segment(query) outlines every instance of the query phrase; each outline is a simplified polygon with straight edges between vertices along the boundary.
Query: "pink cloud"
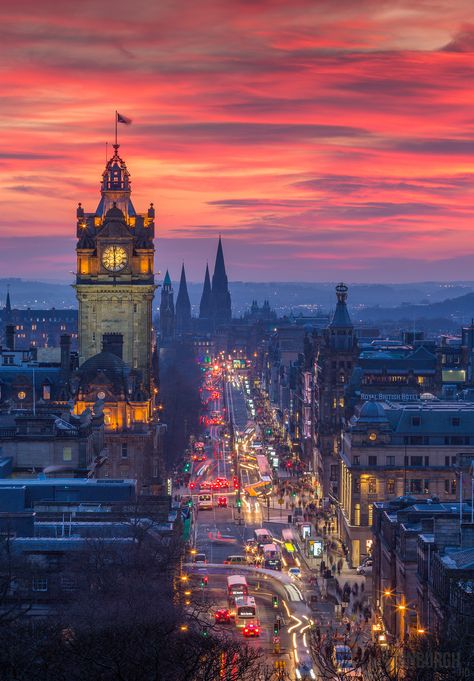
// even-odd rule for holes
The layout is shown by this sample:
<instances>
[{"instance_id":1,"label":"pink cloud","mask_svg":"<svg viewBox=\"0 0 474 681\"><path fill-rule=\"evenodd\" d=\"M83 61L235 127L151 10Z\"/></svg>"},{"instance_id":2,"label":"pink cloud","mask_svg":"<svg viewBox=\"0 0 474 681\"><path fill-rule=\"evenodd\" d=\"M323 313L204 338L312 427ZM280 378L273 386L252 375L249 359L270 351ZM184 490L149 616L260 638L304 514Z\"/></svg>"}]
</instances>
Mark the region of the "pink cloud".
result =
<instances>
[{"instance_id":1,"label":"pink cloud","mask_svg":"<svg viewBox=\"0 0 474 681\"><path fill-rule=\"evenodd\" d=\"M88 211L96 206L107 141L112 141L114 109L134 118L132 127L120 130L121 150L132 175L134 204L142 211L152 199L158 210L158 262L161 269L189 254L190 277L201 278L205 258L213 259L215 237L224 234L231 279L284 278L280 264L286 260L290 278L340 278L349 266L360 281L384 274L377 263L387 260L424 263L392 270L407 281L423 271L433 278L451 270L461 278L472 277L472 264L466 256L474 254L472 168L474 141L471 2L448 2L373 0L333 2L329 0L200 2L198 14L194 3L113 0L58 3L21 0L0 13L0 38L3 48L0 172L1 237L19 249L18 236L34 238L35 249L18 258L26 272L48 275L48 253L60 279L73 269L74 206L80 199ZM460 268L438 267L437 262L458 259ZM59 252L51 251L51 239L57 239ZM315 259L328 265L315 271Z\"/></svg>"}]
</instances>

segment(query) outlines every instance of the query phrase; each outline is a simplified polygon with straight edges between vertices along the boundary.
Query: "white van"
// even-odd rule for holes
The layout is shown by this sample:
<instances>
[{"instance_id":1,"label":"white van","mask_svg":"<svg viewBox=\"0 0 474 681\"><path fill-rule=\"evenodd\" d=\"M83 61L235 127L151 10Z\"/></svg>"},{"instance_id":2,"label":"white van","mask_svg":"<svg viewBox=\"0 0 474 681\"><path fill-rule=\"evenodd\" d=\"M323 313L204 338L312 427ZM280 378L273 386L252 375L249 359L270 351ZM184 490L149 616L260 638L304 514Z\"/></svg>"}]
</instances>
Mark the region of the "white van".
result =
<instances>
[{"instance_id":1,"label":"white van","mask_svg":"<svg viewBox=\"0 0 474 681\"><path fill-rule=\"evenodd\" d=\"M213 509L213 505L212 496L211 494L200 494L198 498L198 509L201 510L211 510Z\"/></svg>"},{"instance_id":2,"label":"white van","mask_svg":"<svg viewBox=\"0 0 474 681\"><path fill-rule=\"evenodd\" d=\"M238 555L229 555L224 562L224 564L233 565L247 565L248 561L246 556Z\"/></svg>"}]
</instances>

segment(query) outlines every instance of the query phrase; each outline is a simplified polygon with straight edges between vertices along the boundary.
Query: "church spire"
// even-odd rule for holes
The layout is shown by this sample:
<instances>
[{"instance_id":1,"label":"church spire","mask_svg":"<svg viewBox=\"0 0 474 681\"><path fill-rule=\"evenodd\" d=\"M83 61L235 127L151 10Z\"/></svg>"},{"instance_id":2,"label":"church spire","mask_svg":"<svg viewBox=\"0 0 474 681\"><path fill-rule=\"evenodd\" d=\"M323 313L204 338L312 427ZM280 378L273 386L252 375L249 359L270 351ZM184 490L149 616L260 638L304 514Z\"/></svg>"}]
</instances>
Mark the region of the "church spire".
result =
<instances>
[{"instance_id":1,"label":"church spire","mask_svg":"<svg viewBox=\"0 0 474 681\"><path fill-rule=\"evenodd\" d=\"M172 285L171 280L168 269L167 269L163 283L163 290L167 289L167 290L171 289Z\"/></svg>"},{"instance_id":2,"label":"church spire","mask_svg":"<svg viewBox=\"0 0 474 681\"><path fill-rule=\"evenodd\" d=\"M8 314L10 314L12 310L11 305L10 294L9 285L7 288L7 292L5 308L5 312Z\"/></svg>"},{"instance_id":3,"label":"church spire","mask_svg":"<svg viewBox=\"0 0 474 681\"><path fill-rule=\"evenodd\" d=\"M180 282L176 304L176 333L180 335L191 331L191 306L187 288L186 276L185 271L184 264L183 262L181 273Z\"/></svg>"},{"instance_id":4,"label":"church spire","mask_svg":"<svg viewBox=\"0 0 474 681\"><path fill-rule=\"evenodd\" d=\"M219 236L219 239L212 282L212 308L213 318L216 325L225 324L229 323L232 317L231 306L231 299L228 287L228 280L226 272L221 236Z\"/></svg>"},{"instance_id":5,"label":"church spire","mask_svg":"<svg viewBox=\"0 0 474 681\"><path fill-rule=\"evenodd\" d=\"M161 292L160 313L160 345L165 346L173 339L175 327L175 316L174 295L170 276L167 269Z\"/></svg>"},{"instance_id":6,"label":"church spire","mask_svg":"<svg viewBox=\"0 0 474 681\"><path fill-rule=\"evenodd\" d=\"M212 293L209 270L208 264L206 264L205 278L204 283L203 290L200 303L199 319L210 319L212 314Z\"/></svg>"}]
</instances>

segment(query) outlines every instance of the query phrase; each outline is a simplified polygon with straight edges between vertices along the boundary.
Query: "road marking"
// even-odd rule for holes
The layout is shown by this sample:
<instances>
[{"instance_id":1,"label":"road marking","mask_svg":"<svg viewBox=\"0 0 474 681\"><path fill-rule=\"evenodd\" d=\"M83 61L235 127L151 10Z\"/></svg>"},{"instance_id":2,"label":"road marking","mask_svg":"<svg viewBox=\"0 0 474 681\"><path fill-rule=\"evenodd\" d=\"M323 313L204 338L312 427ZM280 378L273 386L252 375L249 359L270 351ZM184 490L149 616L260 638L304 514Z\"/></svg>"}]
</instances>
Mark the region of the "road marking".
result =
<instances>
[{"instance_id":1,"label":"road marking","mask_svg":"<svg viewBox=\"0 0 474 681\"><path fill-rule=\"evenodd\" d=\"M290 616L291 618L292 619L296 621L296 624L295 624L288 628L288 633L291 633L292 631L300 626L301 626L302 622L300 619L295 616L291 614Z\"/></svg>"}]
</instances>

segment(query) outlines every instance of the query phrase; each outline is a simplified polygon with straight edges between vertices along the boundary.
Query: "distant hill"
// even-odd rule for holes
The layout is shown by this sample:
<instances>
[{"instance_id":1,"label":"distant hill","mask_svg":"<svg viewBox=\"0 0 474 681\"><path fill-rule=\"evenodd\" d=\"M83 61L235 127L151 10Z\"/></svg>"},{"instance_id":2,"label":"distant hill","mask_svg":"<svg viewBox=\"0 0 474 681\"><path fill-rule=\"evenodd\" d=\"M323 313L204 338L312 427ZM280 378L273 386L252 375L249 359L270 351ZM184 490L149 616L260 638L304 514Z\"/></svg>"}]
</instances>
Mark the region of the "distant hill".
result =
<instances>
[{"instance_id":1,"label":"distant hill","mask_svg":"<svg viewBox=\"0 0 474 681\"><path fill-rule=\"evenodd\" d=\"M474 315L474 282L423 282L402 284L349 284L348 304L353 321L371 321L442 317L467 321ZM320 283L282 282L248 282L234 281L229 284L234 315L239 318L255 299L260 305L267 299L280 317L288 313L305 314L319 309L326 312L334 309L336 301L335 292L335 282ZM74 290L70 284L34 281L18 278L2 278L0 282L0 307L4 306L8 288L10 292L12 306L18 308L77 308L77 303ZM194 315L198 313L202 287L202 282L188 282L188 288ZM159 288L154 303L154 313L159 308ZM174 281L175 298L178 290L178 283ZM446 300L447 292L451 297Z\"/></svg>"},{"instance_id":2,"label":"distant hill","mask_svg":"<svg viewBox=\"0 0 474 681\"><path fill-rule=\"evenodd\" d=\"M439 302L423 305L416 305L404 304L393 308L375 306L366 308L358 311L356 315L359 320L366 322L376 322L388 320L392 321L404 319L434 319L443 318L452 320L461 323L469 323L474 316L474 293L469 293L455 298L449 298Z\"/></svg>"}]
</instances>

